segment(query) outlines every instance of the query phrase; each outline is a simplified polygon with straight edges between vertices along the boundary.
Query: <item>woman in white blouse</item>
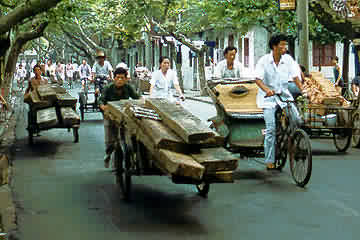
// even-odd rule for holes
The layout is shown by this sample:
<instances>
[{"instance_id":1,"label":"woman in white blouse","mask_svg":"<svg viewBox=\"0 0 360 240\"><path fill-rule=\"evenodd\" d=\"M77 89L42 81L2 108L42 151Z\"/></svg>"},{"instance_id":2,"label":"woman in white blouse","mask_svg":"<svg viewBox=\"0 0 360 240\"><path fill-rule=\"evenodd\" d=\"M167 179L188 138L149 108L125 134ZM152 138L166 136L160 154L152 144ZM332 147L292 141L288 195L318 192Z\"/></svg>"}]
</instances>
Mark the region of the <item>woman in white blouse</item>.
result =
<instances>
[{"instance_id":1,"label":"woman in white blouse","mask_svg":"<svg viewBox=\"0 0 360 240\"><path fill-rule=\"evenodd\" d=\"M185 98L180 88L176 72L174 70L170 69L170 60L167 56L162 56L159 60L160 65L160 69L156 71L152 74L152 78L150 82L151 86L150 87L150 97L153 98L164 98L171 99L172 97L170 90L172 82L179 95L182 100L186 99Z\"/></svg>"}]
</instances>

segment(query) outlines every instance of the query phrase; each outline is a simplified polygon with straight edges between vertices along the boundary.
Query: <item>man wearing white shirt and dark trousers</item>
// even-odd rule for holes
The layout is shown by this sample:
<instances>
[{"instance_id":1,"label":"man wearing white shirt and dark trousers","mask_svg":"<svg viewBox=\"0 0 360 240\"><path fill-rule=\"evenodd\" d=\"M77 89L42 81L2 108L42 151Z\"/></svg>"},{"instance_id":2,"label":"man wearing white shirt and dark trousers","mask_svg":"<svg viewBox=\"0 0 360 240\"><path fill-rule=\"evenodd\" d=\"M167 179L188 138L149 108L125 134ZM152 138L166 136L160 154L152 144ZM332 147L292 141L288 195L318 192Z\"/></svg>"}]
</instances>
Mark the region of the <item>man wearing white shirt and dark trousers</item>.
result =
<instances>
[{"instance_id":1,"label":"man wearing white shirt and dark trousers","mask_svg":"<svg viewBox=\"0 0 360 240\"><path fill-rule=\"evenodd\" d=\"M303 89L300 79L298 78L299 74L299 67L290 55L286 54L287 46L287 37L282 34L278 34L271 37L269 41L269 46L272 51L260 58L255 69L256 79L256 83L260 89L259 89L256 102L259 108L263 108L264 112L264 118L266 127L265 132L264 150L265 154L265 161L267 169L270 170L276 169L274 164L275 160L276 128L275 114L277 107L279 107L274 97L275 94L280 94L282 99L293 100L293 98L288 88L288 83L289 79L293 79L293 80L299 89Z\"/></svg>"}]
</instances>

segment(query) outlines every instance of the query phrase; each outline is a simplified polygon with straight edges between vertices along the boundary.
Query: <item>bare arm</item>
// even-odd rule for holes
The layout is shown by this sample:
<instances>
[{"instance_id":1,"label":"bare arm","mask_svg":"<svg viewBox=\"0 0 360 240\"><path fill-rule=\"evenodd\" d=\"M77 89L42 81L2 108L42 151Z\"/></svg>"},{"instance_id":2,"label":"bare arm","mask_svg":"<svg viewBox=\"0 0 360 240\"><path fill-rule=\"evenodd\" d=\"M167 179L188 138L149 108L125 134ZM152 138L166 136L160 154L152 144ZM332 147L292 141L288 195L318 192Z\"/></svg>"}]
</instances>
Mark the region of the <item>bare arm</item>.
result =
<instances>
[{"instance_id":1,"label":"bare arm","mask_svg":"<svg viewBox=\"0 0 360 240\"><path fill-rule=\"evenodd\" d=\"M180 98L184 99L184 96L179 85L180 84L174 84L174 86L178 93L180 97Z\"/></svg>"},{"instance_id":2,"label":"bare arm","mask_svg":"<svg viewBox=\"0 0 360 240\"><path fill-rule=\"evenodd\" d=\"M272 96L276 93L275 92L274 90L270 90L263 82L262 80L258 79L255 80L255 81L258 87L263 90L266 94L267 97Z\"/></svg>"},{"instance_id":3,"label":"bare arm","mask_svg":"<svg viewBox=\"0 0 360 240\"><path fill-rule=\"evenodd\" d=\"M150 91L150 97L152 97L152 93L153 91L154 85L151 85L150 88L149 93Z\"/></svg>"}]
</instances>

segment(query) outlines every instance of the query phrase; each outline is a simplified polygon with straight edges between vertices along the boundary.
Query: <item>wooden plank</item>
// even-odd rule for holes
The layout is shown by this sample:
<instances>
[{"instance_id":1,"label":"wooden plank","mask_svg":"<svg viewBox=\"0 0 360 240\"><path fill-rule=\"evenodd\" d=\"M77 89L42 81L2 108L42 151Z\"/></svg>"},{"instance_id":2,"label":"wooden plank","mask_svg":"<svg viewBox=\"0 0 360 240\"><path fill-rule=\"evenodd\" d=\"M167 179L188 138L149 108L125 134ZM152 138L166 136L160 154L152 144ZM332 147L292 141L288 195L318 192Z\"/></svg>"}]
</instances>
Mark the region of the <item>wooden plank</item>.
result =
<instances>
[{"instance_id":1,"label":"wooden plank","mask_svg":"<svg viewBox=\"0 0 360 240\"><path fill-rule=\"evenodd\" d=\"M183 139L186 143L193 144L199 143L199 142L215 136L215 132L210 129L198 118L185 109L180 105L175 104L170 102L166 99L154 99L146 99L145 105L148 106L157 111L161 118L163 123L172 130Z\"/></svg>"},{"instance_id":2,"label":"wooden plank","mask_svg":"<svg viewBox=\"0 0 360 240\"><path fill-rule=\"evenodd\" d=\"M41 100L46 101L52 102L52 103L56 101L57 100L56 95L56 91L50 86L52 85L39 85L36 89L37 92Z\"/></svg>"},{"instance_id":3,"label":"wooden plank","mask_svg":"<svg viewBox=\"0 0 360 240\"><path fill-rule=\"evenodd\" d=\"M161 149L156 155L155 161L159 164L161 168L166 170L169 174L177 175L178 176L189 177L196 180L201 180L203 176L205 169L202 165L196 162L193 158L188 155L174 152L169 150Z\"/></svg>"},{"instance_id":4,"label":"wooden plank","mask_svg":"<svg viewBox=\"0 0 360 240\"><path fill-rule=\"evenodd\" d=\"M62 118L63 125L68 126L77 125L75 124L80 124L80 118L78 114L70 107L64 107L60 108L60 111Z\"/></svg>"},{"instance_id":5,"label":"wooden plank","mask_svg":"<svg viewBox=\"0 0 360 240\"><path fill-rule=\"evenodd\" d=\"M24 102L28 103L31 107L32 110L35 110L52 106L52 103L48 101L44 101L40 100L40 99L36 91L31 91L28 96L28 97L24 99Z\"/></svg>"},{"instance_id":6,"label":"wooden plank","mask_svg":"<svg viewBox=\"0 0 360 240\"><path fill-rule=\"evenodd\" d=\"M58 93L56 94L57 100L57 104L60 106L67 106L72 107L76 105L77 99L78 98L73 97L73 96L66 92L67 93Z\"/></svg>"},{"instance_id":7,"label":"wooden plank","mask_svg":"<svg viewBox=\"0 0 360 240\"><path fill-rule=\"evenodd\" d=\"M206 173L210 173L220 171L231 171L236 169L238 165L238 159L225 149L223 148L203 148L205 149L201 149L199 153L197 153L191 154L191 157L196 161L204 166L206 170Z\"/></svg>"},{"instance_id":8,"label":"wooden plank","mask_svg":"<svg viewBox=\"0 0 360 240\"><path fill-rule=\"evenodd\" d=\"M204 174L204 181L208 182L209 183L230 183L234 182L233 177L233 171L219 171L212 173Z\"/></svg>"},{"instance_id":9,"label":"wooden plank","mask_svg":"<svg viewBox=\"0 0 360 240\"><path fill-rule=\"evenodd\" d=\"M49 107L51 108L42 109L37 111L37 124L38 124L40 128L48 128L56 126L58 123L58 121L55 107Z\"/></svg>"},{"instance_id":10,"label":"wooden plank","mask_svg":"<svg viewBox=\"0 0 360 240\"><path fill-rule=\"evenodd\" d=\"M135 117L133 113L130 109L130 105L125 109L125 113L132 118L132 121L136 122L141 129L143 130L144 134L149 136L154 143L154 147L160 149L160 148L178 152L183 153L188 153L190 150L189 145L187 144L178 136L170 129L164 125L161 121L152 120L143 118L139 119Z\"/></svg>"}]
</instances>

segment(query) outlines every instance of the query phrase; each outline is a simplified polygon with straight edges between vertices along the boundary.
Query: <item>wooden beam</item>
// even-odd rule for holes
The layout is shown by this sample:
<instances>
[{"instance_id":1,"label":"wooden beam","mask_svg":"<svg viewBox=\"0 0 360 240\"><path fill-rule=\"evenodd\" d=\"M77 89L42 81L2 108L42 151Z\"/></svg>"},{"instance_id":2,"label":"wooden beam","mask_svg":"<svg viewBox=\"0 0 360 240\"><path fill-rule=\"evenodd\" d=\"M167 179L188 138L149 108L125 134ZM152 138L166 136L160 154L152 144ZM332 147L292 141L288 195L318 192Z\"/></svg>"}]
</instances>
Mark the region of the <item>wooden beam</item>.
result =
<instances>
[{"instance_id":1,"label":"wooden beam","mask_svg":"<svg viewBox=\"0 0 360 240\"><path fill-rule=\"evenodd\" d=\"M191 144L195 144L215 136L215 132L210 129L198 118L185 109L180 105L175 104L170 102L166 99L146 99L145 105L150 107L155 110L160 116L164 124L171 129L183 139L186 143Z\"/></svg>"}]
</instances>

